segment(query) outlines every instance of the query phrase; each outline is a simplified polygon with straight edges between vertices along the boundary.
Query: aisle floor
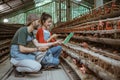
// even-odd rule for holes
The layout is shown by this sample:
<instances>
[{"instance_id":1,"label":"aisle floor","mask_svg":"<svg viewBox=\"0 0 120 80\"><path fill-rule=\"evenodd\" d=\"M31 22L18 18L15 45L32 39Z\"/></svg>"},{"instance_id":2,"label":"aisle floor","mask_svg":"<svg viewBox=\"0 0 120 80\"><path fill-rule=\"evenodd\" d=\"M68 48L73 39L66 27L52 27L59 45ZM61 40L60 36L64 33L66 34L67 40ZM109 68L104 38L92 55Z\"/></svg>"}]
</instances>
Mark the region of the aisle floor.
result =
<instances>
[{"instance_id":1,"label":"aisle floor","mask_svg":"<svg viewBox=\"0 0 120 80\"><path fill-rule=\"evenodd\" d=\"M15 77L15 75L13 71L11 75L10 76L10 78L9 76L7 80L71 80L69 78L63 69L57 69L55 70L43 71L42 73L36 74L26 74L26 76L21 78Z\"/></svg>"},{"instance_id":2,"label":"aisle floor","mask_svg":"<svg viewBox=\"0 0 120 80\"><path fill-rule=\"evenodd\" d=\"M26 74L26 76L21 78L17 77L15 77L14 70L7 79L8 80L70 80L68 76L63 69L61 65L60 67L62 68L60 69L56 69L44 71L41 72L43 73L35 74ZM11 68L12 64L11 66L9 59L7 60L1 64L0 65L0 78L7 73L7 71Z\"/></svg>"}]
</instances>

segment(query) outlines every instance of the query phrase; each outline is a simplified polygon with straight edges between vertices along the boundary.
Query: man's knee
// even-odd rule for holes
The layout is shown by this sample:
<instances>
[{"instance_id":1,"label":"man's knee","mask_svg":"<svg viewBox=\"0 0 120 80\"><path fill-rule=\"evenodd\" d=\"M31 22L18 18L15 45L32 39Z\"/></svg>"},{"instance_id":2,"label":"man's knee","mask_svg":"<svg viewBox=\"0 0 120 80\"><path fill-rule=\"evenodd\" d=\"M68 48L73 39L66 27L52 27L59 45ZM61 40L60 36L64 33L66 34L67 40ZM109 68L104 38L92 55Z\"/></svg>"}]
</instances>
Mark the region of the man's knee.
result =
<instances>
[{"instance_id":1,"label":"man's knee","mask_svg":"<svg viewBox=\"0 0 120 80\"><path fill-rule=\"evenodd\" d=\"M40 63L36 62L38 63L36 63L30 67L33 73L34 72L38 72L41 68L42 67Z\"/></svg>"},{"instance_id":2,"label":"man's knee","mask_svg":"<svg viewBox=\"0 0 120 80\"><path fill-rule=\"evenodd\" d=\"M41 64L38 62L34 60L25 60L21 62L22 63L23 62L25 64L21 66L25 66L26 67L21 67L19 68L24 70L22 71L29 72L38 72L41 68Z\"/></svg>"}]
</instances>

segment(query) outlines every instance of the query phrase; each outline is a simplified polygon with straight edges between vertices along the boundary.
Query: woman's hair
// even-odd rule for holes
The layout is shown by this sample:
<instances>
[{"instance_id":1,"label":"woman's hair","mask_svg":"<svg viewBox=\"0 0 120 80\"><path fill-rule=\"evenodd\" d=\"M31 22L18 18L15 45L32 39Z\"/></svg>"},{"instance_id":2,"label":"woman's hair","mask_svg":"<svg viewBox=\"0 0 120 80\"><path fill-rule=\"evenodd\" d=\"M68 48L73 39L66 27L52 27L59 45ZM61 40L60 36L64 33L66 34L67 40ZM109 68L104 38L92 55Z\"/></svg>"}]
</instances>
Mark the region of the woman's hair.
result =
<instances>
[{"instance_id":1,"label":"woman's hair","mask_svg":"<svg viewBox=\"0 0 120 80\"><path fill-rule=\"evenodd\" d=\"M40 18L41 25L43 25L45 21L49 18L53 18L52 17L50 14L43 12Z\"/></svg>"}]
</instances>

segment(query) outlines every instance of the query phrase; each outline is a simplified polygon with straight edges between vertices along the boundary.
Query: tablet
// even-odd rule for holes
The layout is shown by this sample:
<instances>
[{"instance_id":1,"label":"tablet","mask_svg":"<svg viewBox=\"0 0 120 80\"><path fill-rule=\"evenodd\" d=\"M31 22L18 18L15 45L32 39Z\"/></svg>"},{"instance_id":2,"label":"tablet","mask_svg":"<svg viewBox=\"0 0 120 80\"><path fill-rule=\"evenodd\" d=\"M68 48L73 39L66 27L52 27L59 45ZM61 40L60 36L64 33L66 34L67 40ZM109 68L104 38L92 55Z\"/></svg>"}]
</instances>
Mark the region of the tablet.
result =
<instances>
[{"instance_id":1,"label":"tablet","mask_svg":"<svg viewBox=\"0 0 120 80\"><path fill-rule=\"evenodd\" d=\"M63 42L63 44L64 44L68 43L74 34L72 31L65 39Z\"/></svg>"}]
</instances>

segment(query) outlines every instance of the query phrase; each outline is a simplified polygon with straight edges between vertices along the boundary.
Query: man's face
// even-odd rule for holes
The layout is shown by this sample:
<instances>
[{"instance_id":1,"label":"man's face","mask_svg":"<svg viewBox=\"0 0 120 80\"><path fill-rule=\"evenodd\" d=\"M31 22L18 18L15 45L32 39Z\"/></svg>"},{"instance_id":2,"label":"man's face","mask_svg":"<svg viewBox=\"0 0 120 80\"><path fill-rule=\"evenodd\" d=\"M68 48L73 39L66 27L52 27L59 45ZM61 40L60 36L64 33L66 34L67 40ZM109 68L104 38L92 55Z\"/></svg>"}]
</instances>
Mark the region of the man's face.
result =
<instances>
[{"instance_id":1,"label":"man's face","mask_svg":"<svg viewBox=\"0 0 120 80\"><path fill-rule=\"evenodd\" d=\"M39 20L37 20L33 22L33 26L34 30L37 30L40 25L40 24Z\"/></svg>"}]
</instances>

